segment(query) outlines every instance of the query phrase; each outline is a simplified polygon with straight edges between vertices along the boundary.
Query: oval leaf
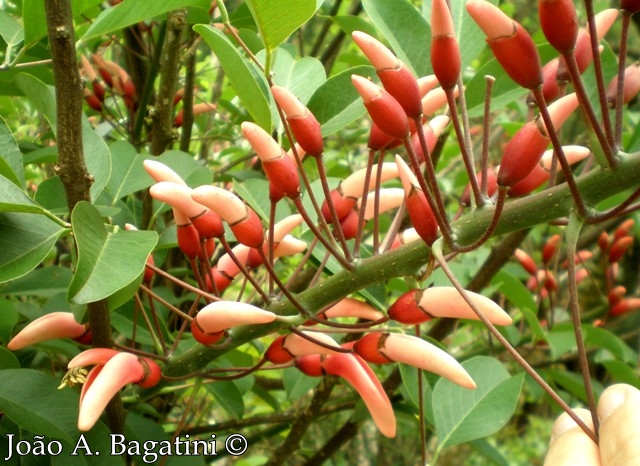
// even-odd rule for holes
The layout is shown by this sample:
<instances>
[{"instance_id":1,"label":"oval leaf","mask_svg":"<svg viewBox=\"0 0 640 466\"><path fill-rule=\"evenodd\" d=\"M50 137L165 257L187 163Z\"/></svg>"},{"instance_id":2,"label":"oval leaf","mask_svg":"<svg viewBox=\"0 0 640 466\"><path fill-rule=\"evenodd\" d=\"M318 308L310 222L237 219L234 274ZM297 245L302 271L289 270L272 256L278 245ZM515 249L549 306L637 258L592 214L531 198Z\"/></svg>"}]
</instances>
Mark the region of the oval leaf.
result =
<instances>
[{"instance_id":1,"label":"oval leaf","mask_svg":"<svg viewBox=\"0 0 640 466\"><path fill-rule=\"evenodd\" d=\"M285 40L296 30L304 24L315 13L317 4L316 0L279 0L275 2L272 0L247 0L247 4L255 21L267 49L273 50Z\"/></svg>"},{"instance_id":2,"label":"oval leaf","mask_svg":"<svg viewBox=\"0 0 640 466\"><path fill-rule=\"evenodd\" d=\"M206 41L216 55L230 82L242 103L258 125L267 131L272 131L271 105L272 100L267 82L263 75L258 71L256 67L243 56L222 32L211 26L201 24L194 26L194 30Z\"/></svg>"},{"instance_id":3,"label":"oval leaf","mask_svg":"<svg viewBox=\"0 0 640 466\"><path fill-rule=\"evenodd\" d=\"M376 78L375 68L369 66L358 66L339 73L327 80L318 88L309 101L307 106L321 124L323 137L341 130L346 126L364 115L366 111L359 94L351 82L351 75L355 74L367 77Z\"/></svg>"},{"instance_id":4,"label":"oval leaf","mask_svg":"<svg viewBox=\"0 0 640 466\"><path fill-rule=\"evenodd\" d=\"M0 214L0 283L20 277L24 275L36 267L49 253L62 233L67 230L44 216L27 213L9 212Z\"/></svg>"},{"instance_id":5,"label":"oval leaf","mask_svg":"<svg viewBox=\"0 0 640 466\"><path fill-rule=\"evenodd\" d=\"M120 4L103 11L87 30L81 39L86 40L100 35L107 34L137 23L171 11L191 6L199 7L204 9L208 9L211 3L209 0L165 0L157 2L142 2L135 0L125 0Z\"/></svg>"},{"instance_id":6,"label":"oval leaf","mask_svg":"<svg viewBox=\"0 0 640 466\"><path fill-rule=\"evenodd\" d=\"M0 163L0 174L9 179L18 186L24 185L24 170L22 154L14 137L4 119L0 116Z\"/></svg>"},{"instance_id":7,"label":"oval leaf","mask_svg":"<svg viewBox=\"0 0 640 466\"><path fill-rule=\"evenodd\" d=\"M387 0L362 0L365 10L373 22L384 36L397 56L419 76L431 74L430 50L429 41L431 37L431 28L416 7L407 0L396 0L391 2Z\"/></svg>"},{"instance_id":8,"label":"oval leaf","mask_svg":"<svg viewBox=\"0 0 640 466\"><path fill-rule=\"evenodd\" d=\"M478 386L475 390L468 390L445 379L439 380L434 389L433 396L434 417L439 449L491 435L504 426L513 415L524 379L524 373L511 377L503 365L497 359L481 356L465 361L462 365L472 377Z\"/></svg>"},{"instance_id":9,"label":"oval leaf","mask_svg":"<svg viewBox=\"0 0 640 466\"><path fill-rule=\"evenodd\" d=\"M50 376L38 371L25 369L8 369L0 371L0 410L12 420L23 428L35 433L69 441L72 439L70 434L77 432L78 398L76 392L69 390L57 390L59 381Z\"/></svg>"},{"instance_id":10,"label":"oval leaf","mask_svg":"<svg viewBox=\"0 0 640 466\"><path fill-rule=\"evenodd\" d=\"M19 212L42 213L45 210L32 200L24 191L11 181L0 174L0 211L9 212Z\"/></svg>"},{"instance_id":11,"label":"oval leaf","mask_svg":"<svg viewBox=\"0 0 640 466\"><path fill-rule=\"evenodd\" d=\"M157 242L157 233L150 231L128 231L120 230L113 232L107 231L100 215L96 209L87 202L79 202L72 212L71 221L78 249L78 263L68 291L68 298L73 302L80 304L92 302L105 298L128 286L136 279L140 279L148 256Z\"/></svg>"}]
</instances>

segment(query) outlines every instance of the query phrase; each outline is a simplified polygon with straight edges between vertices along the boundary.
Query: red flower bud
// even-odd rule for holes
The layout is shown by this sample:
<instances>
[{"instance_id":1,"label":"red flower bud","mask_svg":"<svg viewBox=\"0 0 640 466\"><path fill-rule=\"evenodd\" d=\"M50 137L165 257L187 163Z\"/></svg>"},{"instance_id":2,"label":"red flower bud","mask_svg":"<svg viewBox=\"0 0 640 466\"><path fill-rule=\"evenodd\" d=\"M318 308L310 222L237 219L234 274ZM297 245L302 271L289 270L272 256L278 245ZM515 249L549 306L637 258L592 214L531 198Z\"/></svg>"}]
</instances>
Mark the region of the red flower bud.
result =
<instances>
[{"instance_id":1,"label":"red flower bud","mask_svg":"<svg viewBox=\"0 0 640 466\"><path fill-rule=\"evenodd\" d=\"M420 102L420 92L417 80L408 68L388 49L381 43L374 38L365 33L358 31L353 31L352 37L376 69L378 75L386 91L396 99L408 117L412 119L419 118L422 114Z\"/></svg>"},{"instance_id":2,"label":"red flower bud","mask_svg":"<svg viewBox=\"0 0 640 466\"><path fill-rule=\"evenodd\" d=\"M359 220L359 215L353 208L347 215L340 220L340 225L344 236L346 240L355 238L357 231Z\"/></svg>"},{"instance_id":3,"label":"red flower bud","mask_svg":"<svg viewBox=\"0 0 640 466\"><path fill-rule=\"evenodd\" d=\"M414 227L420 236L427 245L431 246L438 236L438 225L435 217L431 209L425 194L420 188L416 179L405 162L396 154L396 162L405 193L407 209L409 216Z\"/></svg>"},{"instance_id":4,"label":"red flower bud","mask_svg":"<svg viewBox=\"0 0 640 466\"><path fill-rule=\"evenodd\" d=\"M634 98L640 91L640 62L636 62L626 68L624 72L623 95L622 103L626 104ZM606 94L610 107L614 108L616 104L617 89L618 83L618 78L616 75L608 86Z\"/></svg>"},{"instance_id":5,"label":"red flower bud","mask_svg":"<svg viewBox=\"0 0 640 466\"><path fill-rule=\"evenodd\" d=\"M539 0L538 4L539 12L539 18L542 29L545 36L551 45L562 54L570 53L575 47L579 28L574 2L569 0Z\"/></svg>"},{"instance_id":6,"label":"red flower bud","mask_svg":"<svg viewBox=\"0 0 640 466\"><path fill-rule=\"evenodd\" d=\"M490 198L496 193L498 189L497 180L497 176L494 170L490 167L488 167L487 174L487 194ZM468 183L459 200L461 206L466 207L471 206L471 187ZM482 173L479 171L476 175L476 179L478 180L478 184L480 185L482 180Z\"/></svg>"},{"instance_id":7,"label":"red flower bud","mask_svg":"<svg viewBox=\"0 0 640 466\"><path fill-rule=\"evenodd\" d=\"M610 309L610 315L613 317L619 316L638 309L640 308L640 298L627 298L623 299Z\"/></svg>"},{"instance_id":8,"label":"red flower bud","mask_svg":"<svg viewBox=\"0 0 640 466\"><path fill-rule=\"evenodd\" d=\"M499 186L507 186L511 187L526 177L534 168L544 153L546 148L550 142L545 125L540 117L524 125L505 146L497 181ZM578 102L575 94L570 94L558 100L549 106L549 111L554 129L558 129L575 109Z\"/></svg>"},{"instance_id":9,"label":"red flower bud","mask_svg":"<svg viewBox=\"0 0 640 466\"><path fill-rule=\"evenodd\" d=\"M534 89L542 84L542 76L540 60L536 47L531 37L521 25L510 18L496 6L483 0L471 0L466 3L467 10L474 20L483 30L487 37L487 41L496 58L508 75L519 85L528 89Z\"/></svg>"},{"instance_id":10,"label":"red flower bud","mask_svg":"<svg viewBox=\"0 0 640 466\"><path fill-rule=\"evenodd\" d=\"M598 239L598 245L600 250L604 253L608 251L611 245L610 238L607 232L603 231L600 235Z\"/></svg>"},{"instance_id":11,"label":"red flower bud","mask_svg":"<svg viewBox=\"0 0 640 466\"><path fill-rule=\"evenodd\" d=\"M640 1L638 0L621 0L620 5L621 9L625 11L629 14L634 14L640 10Z\"/></svg>"},{"instance_id":12,"label":"red flower bud","mask_svg":"<svg viewBox=\"0 0 640 466\"><path fill-rule=\"evenodd\" d=\"M410 132L406 114L402 107L395 98L384 89L380 88L372 82L365 78L357 75L352 75L352 81L361 96L367 110L372 119L380 128L384 132L397 139L404 139Z\"/></svg>"},{"instance_id":13,"label":"red flower bud","mask_svg":"<svg viewBox=\"0 0 640 466\"><path fill-rule=\"evenodd\" d=\"M559 58L556 57L545 65L544 65L542 69L543 81L542 92L546 102L549 103L557 98L559 91L557 76L559 63Z\"/></svg>"},{"instance_id":14,"label":"red flower bud","mask_svg":"<svg viewBox=\"0 0 640 466\"><path fill-rule=\"evenodd\" d=\"M561 240L561 236L558 234L554 234L548 239L543 247L542 254L542 260L544 264L549 264L555 255L557 250L558 245Z\"/></svg>"},{"instance_id":15,"label":"red flower bud","mask_svg":"<svg viewBox=\"0 0 640 466\"><path fill-rule=\"evenodd\" d=\"M615 287L608 293L608 302L610 307L614 306L621 301L626 293L626 288L620 285Z\"/></svg>"},{"instance_id":16,"label":"red flower bud","mask_svg":"<svg viewBox=\"0 0 640 466\"><path fill-rule=\"evenodd\" d=\"M634 225L635 221L632 219L627 219L620 224L616 229L614 233L614 241L615 241L629 235L630 232Z\"/></svg>"},{"instance_id":17,"label":"red flower bud","mask_svg":"<svg viewBox=\"0 0 640 466\"><path fill-rule=\"evenodd\" d=\"M285 114L291 129L299 145L310 155L316 157L321 155L324 149L323 146L321 127L314 115L309 111L307 107L300 102L297 97L285 88L278 86L272 86L271 90L274 98Z\"/></svg>"},{"instance_id":18,"label":"red flower bud","mask_svg":"<svg viewBox=\"0 0 640 466\"><path fill-rule=\"evenodd\" d=\"M633 237L629 236L625 236L615 241L611 247L609 253L609 263L615 263L619 261L633 243L634 241Z\"/></svg>"},{"instance_id":19,"label":"red flower bud","mask_svg":"<svg viewBox=\"0 0 640 466\"><path fill-rule=\"evenodd\" d=\"M530 275L534 276L537 274L538 268L534 260L529 254L524 251L520 249L516 249L515 254L514 254L516 258L520 264Z\"/></svg>"},{"instance_id":20,"label":"red flower bud","mask_svg":"<svg viewBox=\"0 0 640 466\"><path fill-rule=\"evenodd\" d=\"M453 27L453 22L449 8L445 0L433 0L431 14L432 39L431 46L431 59L433 70L443 89L450 89L456 86L461 68L461 62L460 51Z\"/></svg>"}]
</instances>

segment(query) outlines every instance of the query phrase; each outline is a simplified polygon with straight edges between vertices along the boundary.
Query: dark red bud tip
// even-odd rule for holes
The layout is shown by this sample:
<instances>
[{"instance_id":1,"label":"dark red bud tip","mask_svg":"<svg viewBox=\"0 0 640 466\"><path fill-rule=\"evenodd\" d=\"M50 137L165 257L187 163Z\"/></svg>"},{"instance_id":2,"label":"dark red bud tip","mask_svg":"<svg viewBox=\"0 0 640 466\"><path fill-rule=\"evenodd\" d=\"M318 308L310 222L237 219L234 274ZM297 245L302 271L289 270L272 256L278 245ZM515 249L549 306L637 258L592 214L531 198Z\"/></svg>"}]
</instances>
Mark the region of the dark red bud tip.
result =
<instances>
[{"instance_id":1,"label":"dark red bud tip","mask_svg":"<svg viewBox=\"0 0 640 466\"><path fill-rule=\"evenodd\" d=\"M574 2L571 0L539 0L539 18L542 29L545 36L551 45L562 54L570 53L575 48L579 27Z\"/></svg>"},{"instance_id":2,"label":"dark red bud tip","mask_svg":"<svg viewBox=\"0 0 640 466\"><path fill-rule=\"evenodd\" d=\"M609 314L613 317L615 317L640 309L640 298L625 298L612 307Z\"/></svg>"},{"instance_id":3,"label":"dark red bud tip","mask_svg":"<svg viewBox=\"0 0 640 466\"><path fill-rule=\"evenodd\" d=\"M100 100L93 94L89 93L84 96L84 98L89 107L98 112L102 112L102 104Z\"/></svg>"},{"instance_id":4,"label":"dark red bud tip","mask_svg":"<svg viewBox=\"0 0 640 466\"><path fill-rule=\"evenodd\" d=\"M232 225L229 225L236 238L240 243L253 248L261 247L264 241L264 233L261 221L257 214L251 209L247 207L247 217Z\"/></svg>"},{"instance_id":5,"label":"dark red bud tip","mask_svg":"<svg viewBox=\"0 0 640 466\"><path fill-rule=\"evenodd\" d=\"M409 325L417 325L428 321L432 319L432 316L425 312L418 304L422 295L422 290L416 289L407 292L397 299L388 310L388 314L389 318L397 322Z\"/></svg>"},{"instance_id":6,"label":"dark red bud tip","mask_svg":"<svg viewBox=\"0 0 640 466\"><path fill-rule=\"evenodd\" d=\"M319 377L324 375L324 371L322 367L322 356L319 354L310 354L295 358L294 361L296 368L308 376Z\"/></svg>"},{"instance_id":7,"label":"dark red bud tip","mask_svg":"<svg viewBox=\"0 0 640 466\"><path fill-rule=\"evenodd\" d=\"M197 341L203 345L208 346L213 344L220 340L224 335L224 331L217 332L210 334L206 333L200 326L197 321L197 315L191 322L191 332L196 341Z\"/></svg>"},{"instance_id":8,"label":"dark red bud tip","mask_svg":"<svg viewBox=\"0 0 640 466\"><path fill-rule=\"evenodd\" d=\"M293 199L299 197L300 193L300 183L297 168L294 161L288 156L283 154L281 158L274 159L262 162L262 164L273 191L276 198L280 195Z\"/></svg>"},{"instance_id":9,"label":"dark red bud tip","mask_svg":"<svg viewBox=\"0 0 640 466\"><path fill-rule=\"evenodd\" d=\"M103 85L98 81L97 80L92 82L92 86L93 92L98 99L102 102L104 102L105 96L105 89Z\"/></svg>"},{"instance_id":10,"label":"dark red bud tip","mask_svg":"<svg viewBox=\"0 0 640 466\"><path fill-rule=\"evenodd\" d=\"M542 260L544 264L549 264L555 255L557 251L558 246L561 240L561 236L558 234L554 234L546 241L543 247L542 256Z\"/></svg>"},{"instance_id":11,"label":"dark red bud tip","mask_svg":"<svg viewBox=\"0 0 640 466\"><path fill-rule=\"evenodd\" d=\"M356 199L349 197L344 197L339 188L331 191L331 199L337 214L338 219L342 219L348 215L353 209L357 203ZM321 212L324 218L328 223L332 223L332 218L327 201L325 200L322 205Z\"/></svg>"},{"instance_id":12,"label":"dark red bud tip","mask_svg":"<svg viewBox=\"0 0 640 466\"><path fill-rule=\"evenodd\" d=\"M381 69L377 70L377 74L384 88L389 94L395 98L409 118L414 119L419 118L422 114L421 96L417 80L410 70L401 62L398 67L391 69Z\"/></svg>"},{"instance_id":13,"label":"dark red bud tip","mask_svg":"<svg viewBox=\"0 0 640 466\"><path fill-rule=\"evenodd\" d=\"M416 231L426 244L431 246L438 237L438 224L423 191L415 187L410 194L406 198L407 210L412 223Z\"/></svg>"},{"instance_id":14,"label":"dark red bud tip","mask_svg":"<svg viewBox=\"0 0 640 466\"><path fill-rule=\"evenodd\" d=\"M88 345L92 344L93 338L92 330L89 326L89 324L85 324L86 329L85 333L78 337L74 338L74 341L83 345Z\"/></svg>"},{"instance_id":15,"label":"dark red bud tip","mask_svg":"<svg viewBox=\"0 0 640 466\"><path fill-rule=\"evenodd\" d=\"M265 353L264 358L270 362L274 364L283 364L293 360L293 356L291 355L289 351L284 348L284 341L287 335L280 335L272 342Z\"/></svg>"},{"instance_id":16,"label":"dark red bud tip","mask_svg":"<svg viewBox=\"0 0 640 466\"><path fill-rule=\"evenodd\" d=\"M142 379L138 384L141 388L149 388L153 387L159 383L162 377L162 373L160 368L156 362L151 359L147 358L139 358L139 362L143 368L144 372L144 375Z\"/></svg>"},{"instance_id":17,"label":"dark red bud tip","mask_svg":"<svg viewBox=\"0 0 640 466\"><path fill-rule=\"evenodd\" d=\"M508 75L519 85L527 89L535 89L542 85L542 69L539 55L534 42L526 30L524 30L520 24L514 21L515 29L513 35L491 39L486 39L496 58Z\"/></svg>"},{"instance_id":18,"label":"dark red bud tip","mask_svg":"<svg viewBox=\"0 0 640 466\"><path fill-rule=\"evenodd\" d=\"M496 193L498 189L497 182L497 176L494 170L489 167L487 171L487 194L490 198ZM460 202L461 206L465 207L469 207L471 204L471 189L470 184L468 184L460 198ZM482 181L482 173L478 173L476 176L479 186Z\"/></svg>"},{"instance_id":19,"label":"dark red bud tip","mask_svg":"<svg viewBox=\"0 0 640 466\"><path fill-rule=\"evenodd\" d=\"M621 0L621 1L620 5L622 10L626 11L629 14L634 14L640 11L640 1L638 0Z\"/></svg>"},{"instance_id":20,"label":"dark red bud tip","mask_svg":"<svg viewBox=\"0 0 640 466\"><path fill-rule=\"evenodd\" d=\"M154 271L149 267L145 266L143 278L143 283L148 284L150 284L153 279L154 275ZM154 261L153 256L149 255L146 261L146 264L154 265Z\"/></svg>"},{"instance_id":21,"label":"dark red bud tip","mask_svg":"<svg viewBox=\"0 0 640 466\"><path fill-rule=\"evenodd\" d=\"M534 168L541 158L549 143L550 139L541 133L535 120L524 125L512 138L505 147L497 179L498 186L511 187L526 177Z\"/></svg>"},{"instance_id":22,"label":"dark red bud tip","mask_svg":"<svg viewBox=\"0 0 640 466\"><path fill-rule=\"evenodd\" d=\"M343 233L345 239L352 239L356 237L359 220L359 216L355 209L352 209L347 215L340 220L340 225L342 229Z\"/></svg>"},{"instance_id":23,"label":"dark red bud tip","mask_svg":"<svg viewBox=\"0 0 640 466\"><path fill-rule=\"evenodd\" d=\"M542 71L543 75L543 83L542 92L546 102L549 103L556 99L559 94L559 90L557 76L559 64L559 58L555 58L549 62L544 66Z\"/></svg>"},{"instance_id":24,"label":"dark red bud tip","mask_svg":"<svg viewBox=\"0 0 640 466\"><path fill-rule=\"evenodd\" d=\"M410 131L405 111L400 104L389 92L384 89L379 88L376 84L361 76L353 75L351 80L361 96L365 106L370 116L374 122L382 131L391 136L398 139L402 139L408 135Z\"/></svg>"},{"instance_id":25,"label":"dark red bud tip","mask_svg":"<svg viewBox=\"0 0 640 466\"><path fill-rule=\"evenodd\" d=\"M609 262L614 263L618 262L630 247L634 241L633 237L627 236L619 239L614 242L610 249L609 254Z\"/></svg>"},{"instance_id":26,"label":"dark red bud tip","mask_svg":"<svg viewBox=\"0 0 640 466\"><path fill-rule=\"evenodd\" d=\"M217 290L218 293L222 293L233 281L233 277L230 276L223 271L213 268L212 271L215 288L212 286L211 279L208 273L206 276L206 286L208 292L213 292Z\"/></svg>"},{"instance_id":27,"label":"dark red bud tip","mask_svg":"<svg viewBox=\"0 0 640 466\"><path fill-rule=\"evenodd\" d=\"M193 225L197 230L201 238L221 238L224 234L224 226L221 217L210 209L206 209L200 214L190 218Z\"/></svg>"},{"instance_id":28,"label":"dark red bud tip","mask_svg":"<svg viewBox=\"0 0 640 466\"><path fill-rule=\"evenodd\" d=\"M180 250L186 255L188 259L192 260L199 256L201 252L199 235L194 226L190 223L177 226L177 240Z\"/></svg>"},{"instance_id":29,"label":"dark red bud tip","mask_svg":"<svg viewBox=\"0 0 640 466\"><path fill-rule=\"evenodd\" d=\"M365 335L353 344L353 350L366 361L375 364L384 364L389 363L392 361L382 354L381 350L384 346L384 343L389 333L376 332Z\"/></svg>"},{"instance_id":30,"label":"dark red bud tip","mask_svg":"<svg viewBox=\"0 0 640 466\"><path fill-rule=\"evenodd\" d=\"M378 151L390 147L396 140L395 138L382 131L375 123L372 123L370 130L367 146L370 150Z\"/></svg>"},{"instance_id":31,"label":"dark red bud tip","mask_svg":"<svg viewBox=\"0 0 640 466\"><path fill-rule=\"evenodd\" d=\"M459 48L457 40L454 35L444 35L446 36L433 37L431 45L431 59L434 73L443 89L451 89L456 86L461 68L461 60Z\"/></svg>"},{"instance_id":32,"label":"dark red bud tip","mask_svg":"<svg viewBox=\"0 0 640 466\"><path fill-rule=\"evenodd\" d=\"M324 150L321 126L313 114L309 112L302 116L298 116L288 117L287 120L298 144L310 155L316 157L320 156Z\"/></svg>"},{"instance_id":33,"label":"dark red bud tip","mask_svg":"<svg viewBox=\"0 0 640 466\"><path fill-rule=\"evenodd\" d=\"M530 173L523 179L511 187L508 191L508 195L511 197L517 197L527 195L548 181L550 175L548 171L544 170L539 164L536 164Z\"/></svg>"}]
</instances>

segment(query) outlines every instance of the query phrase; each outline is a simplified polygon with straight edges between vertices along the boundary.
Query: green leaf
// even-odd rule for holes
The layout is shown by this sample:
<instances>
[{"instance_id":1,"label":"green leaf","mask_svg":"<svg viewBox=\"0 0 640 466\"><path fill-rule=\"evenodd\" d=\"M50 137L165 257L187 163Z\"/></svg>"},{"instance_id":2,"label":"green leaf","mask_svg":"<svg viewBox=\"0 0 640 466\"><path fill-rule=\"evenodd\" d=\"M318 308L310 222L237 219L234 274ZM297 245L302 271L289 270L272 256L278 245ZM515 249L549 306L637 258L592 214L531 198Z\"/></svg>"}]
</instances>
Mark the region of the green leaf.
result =
<instances>
[{"instance_id":1,"label":"green leaf","mask_svg":"<svg viewBox=\"0 0 640 466\"><path fill-rule=\"evenodd\" d=\"M67 230L45 216L26 213L13 212L11 213L0 213L0 283L20 277L24 275L36 267L49 253L62 233Z\"/></svg>"},{"instance_id":2,"label":"green leaf","mask_svg":"<svg viewBox=\"0 0 640 466\"><path fill-rule=\"evenodd\" d=\"M241 392L233 381L219 381L212 383L205 384L207 391L214 395L218 404L231 416L236 419L241 419L244 413L244 400Z\"/></svg>"},{"instance_id":3,"label":"green leaf","mask_svg":"<svg viewBox=\"0 0 640 466\"><path fill-rule=\"evenodd\" d=\"M626 383L637 387L640 383L640 376L639 378L635 367L631 367L623 362L616 360L607 360L601 362L602 364L613 378L616 383Z\"/></svg>"},{"instance_id":4,"label":"green leaf","mask_svg":"<svg viewBox=\"0 0 640 466\"><path fill-rule=\"evenodd\" d=\"M115 205L118 200L128 195L149 187L153 184L153 180L146 172L143 167L143 157L138 155L134 147L129 143L125 141L118 141L110 146L112 165L111 175L107 185L107 189L111 195L113 200L112 205Z\"/></svg>"},{"instance_id":5,"label":"green leaf","mask_svg":"<svg viewBox=\"0 0 640 466\"><path fill-rule=\"evenodd\" d=\"M14 353L10 351L5 348L0 348L0 369L4 370L7 369L20 369L20 363Z\"/></svg>"},{"instance_id":6,"label":"green leaf","mask_svg":"<svg viewBox=\"0 0 640 466\"><path fill-rule=\"evenodd\" d=\"M14 83L19 90L28 98L35 107L45 118L55 134L57 125L55 94L54 87L46 84L42 81L31 74L25 73L20 73L14 77Z\"/></svg>"},{"instance_id":7,"label":"green leaf","mask_svg":"<svg viewBox=\"0 0 640 466\"><path fill-rule=\"evenodd\" d=\"M273 75L272 79L275 84L286 88L298 97L302 103L306 104L309 100L315 91L326 79L324 67L320 61L312 57L304 57L298 60L294 60L294 58L285 48L277 48L274 53L274 58L272 70ZM261 60L264 58L264 51L261 51L256 57Z\"/></svg>"},{"instance_id":8,"label":"green leaf","mask_svg":"<svg viewBox=\"0 0 640 466\"><path fill-rule=\"evenodd\" d=\"M24 369L8 369L0 371L0 410L18 425L27 430L43 435L65 440L71 441L71 434L77 432L78 396L73 390L56 390L60 382L54 378L39 371Z\"/></svg>"},{"instance_id":9,"label":"green leaf","mask_svg":"<svg viewBox=\"0 0 640 466\"><path fill-rule=\"evenodd\" d=\"M24 31L18 22L16 21L14 17L4 11L0 10L0 36L7 45L7 51L10 51L11 48L21 43L24 39Z\"/></svg>"},{"instance_id":10,"label":"green leaf","mask_svg":"<svg viewBox=\"0 0 640 466\"><path fill-rule=\"evenodd\" d=\"M39 40L47 34L46 19L44 0L22 0L23 7L22 14L25 27L25 40L28 45ZM71 4L74 18L80 15L96 5L100 4L102 0L72 0Z\"/></svg>"},{"instance_id":11,"label":"green leaf","mask_svg":"<svg viewBox=\"0 0 640 466\"><path fill-rule=\"evenodd\" d=\"M24 191L11 181L0 174L0 212L18 212L43 213L44 209L32 200Z\"/></svg>"},{"instance_id":12,"label":"green leaf","mask_svg":"<svg viewBox=\"0 0 640 466\"><path fill-rule=\"evenodd\" d=\"M15 308L14 302L8 299L2 298L0 301L0 340L6 345L12 336L12 332L19 319L19 315Z\"/></svg>"},{"instance_id":13,"label":"green leaf","mask_svg":"<svg viewBox=\"0 0 640 466\"><path fill-rule=\"evenodd\" d=\"M552 359L556 359L567 353L575 350L577 346L576 343L575 333L571 324L569 323L562 323L554 326L553 329L546 334L546 339L549 345L551 356Z\"/></svg>"},{"instance_id":14,"label":"green leaf","mask_svg":"<svg viewBox=\"0 0 640 466\"><path fill-rule=\"evenodd\" d=\"M363 0L363 5L367 14L386 39L395 53L418 77L431 74L430 49L431 28L415 6L408 0L397 0L393 1L383 0Z\"/></svg>"},{"instance_id":15,"label":"green leaf","mask_svg":"<svg viewBox=\"0 0 640 466\"><path fill-rule=\"evenodd\" d=\"M619 337L605 328L596 327L588 324L584 324L583 328L585 344L590 346L594 346L607 351L616 358L628 364L636 364L638 359L638 353L631 348Z\"/></svg>"},{"instance_id":16,"label":"green leaf","mask_svg":"<svg viewBox=\"0 0 640 466\"><path fill-rule=\"evenodd\" d=\"M35 201L50 212L56 215L64 215L68 214L68 205L64 186L59 176L53 176L44 180L38 184L38 188L34 196Z\"/></svg>"},{"instance_id":17,"label":"green leaf","mask_svg":"<svg viewBox=\"0 0 640 466\"><path fill-rule=\"evenodd\" d=\"M321 124L323 136L327 136L341 130L348 125L366 114L366 110L358 93L351 81L351 75L354 74L377 79L375 69L370 66L357 66L337 74L325 81L314 93L307 105L310 110Z\"/></svg>"},{"instance_id":18,"label":"green leaf","mask_svg":"<svg viewBox=\"0 0 640 466\"><path fill-rule=\"evenodd\" d=\"M269 183L266 179L252 178L239 183L234 183L233 188L236 193L240 197L263 219L269 219L269 215L271 203L270 198L264 194L268 192L269 187ZM289 215L290 211L286 203L281 202L276 205L276 221L280 220Z\"/></svg>"},{"instance_id":19,"label":"green leaf","mask_svg":"<svg viewBox=\"0 0 640 466\"><path fill-rule=\"evenodd\" d=\"M171 11L193 6L208 9L210 5L210 0L165 0L157 2L142 2L135 0L125 0L121 4L108 8L101 13L83 35L81 40L85 41L89 39L100 35L109 34L142 21L147 20Z\"/></svg>"},{"instance_id":20,"label":"green leaf","mask_svg":"<svg viewBox=\"0 0 640 466\"><path fill-rule=\"evenodd\" d=\"M273 100L266 80L253 63L249 62L236 48L222 32L211 26L201 24L194 26L194 30L204 39L216 55L240 101L258 124L267 131L271 131L272 125L271 104Z\"/></svg>"},{"instance_id":21,"label":"green leaf","mask_svg":"<svg viewBox=\"0 0 640 466\"><path fill-rule=\"evenodd\" d=\"M317 4L316 0L279 0L275 2L272 0L247 0L247 4L258 27L260 34L267 49L273 50L277 47L284 41L296 30L312 17L317 8Z\"/></svg>"},{"instance_id":22,"label":"green leaf","mask_svg":"<svg viewBox=\"0 0 640 466\"><path fill-rule=\"evenodd\" d=\"M497 290L504 294L509 301L521 310L526 309L533 311L537 311L537 305L532 294L520 280L514 275L503 269L498 272L492 280L492 284L497 285Z\"/></svg>"},{"instance_id":23,"label":"green leaf","mask_svg":"<svg viewBox=\"0 0 640 466\"><path fill-rule=\"evenodd\" d=\"M304 374L295 368L286 368L283 372L283 382L286 395L288 400L297 400L306 394L310 390L316 387L323 379L319 377L311 377Z\"/></svg>"},{"instance_id":24,"label":"green leaf","mask_svg":"<svg viewBox=\"0 0 640 466\"><path fill-rule=\"evenodd\" d=\"M413 404L418 410L419 404L418 375L419 371L416 367L405 364L399 364L399 369L405 391ZM422 371L423 383L423 402L426 419L432 424L434 420L432 397L433 393L432 385L428 382L427 377L428 373L426 371Z\"/></svg>"},{"instance_id":25,"label":"green leaf","mask_svg":"<svg viewBox=\"0 0 640 466\"><path fill-rule=\"evenodd\" d=\"M0 116L0 174L8 179L21 188L25 182L24 175L24 168L22 154L14 137L4 119Z\"/></svg>"},{"instance_id":26,"label":"green leaf","mask_svg":"<svg viewBox=\"0 0 640 466\"><path fill-rule=\"evenodd\" d=\"M69 300L75 303L83 304L103 299L128 286L136 279L140 279L148 256L157 242L157 233L152 231L122 231L108 232L97 210L87 202L79 202L71 214L71 221L78 249L78 261L75 273L68 291Z\"/></svg>"},{"instance_id":27,"label":"green leaf","mask_svg":"<svg viewBox=\"0 0 640 466\"><path fill-rule=\"evenodd\" d=\"M90 189L91 200L95 201L106 186L110 177L111 169L111 159L109 149L104 140L85 122L82 127L83 149L84 158L87 170L93 179Z\"/></svg>"},{"instance_id":28,"label":"green leaf","mask_svg":"<svg viewBox=\"0 0 640 466\"><path fill-rule=\"evenodd\" d=\"M524 379L524 373L511 377L503 365L497 359L481 356L465 361L462 365L472 377L478 386L475 390L468 390L453 383L446 379L441 379L434 388L433 399L436 432L438 437L438 450L472 440L484 437L496 432L506 424L514 412Z\"/></svg>"},{"instance_id":29,"label":"green leaf","mask_svg":"<svg viewBox=\"0 0 640 466\"><path fill-rule=\"evenodd\" d=\"M70 269L66 267L54 266L47 266L35 269L26 275L9 283L2 290L2 294L10 296L33 296L37 297L48 298L61 292L66 292L72 277L72 273Z\"/></svg>"},{"instance_id":30,"label":"green leaf","mask_svg":"<svg viewBox=\"0 0 640 466\"><path fill-rule=\"evenodd\" d=\"M562 387L574 396L586 403L587 403L586 391L582 375L576 373L558 369L548 369L543 371L556 383ZM592 378L593 390L597 397L603 390L603 387L600 382Z\"/></svg>"},{"instance_id":31,"label":"green leaf","mask_svg":"<svg viewBox=\"0 0 640 466\"><path fill-rule=\"evenodd\" d=\"M212 181L212 176L210 171L195 160L193 156L185 152L174 150L170 150L157 157L144 157L161 162L175 171L191 187L196 187L205 184L210 184ZM154 182L149 176L150 184Z\"/></svg>"}]
</instances>

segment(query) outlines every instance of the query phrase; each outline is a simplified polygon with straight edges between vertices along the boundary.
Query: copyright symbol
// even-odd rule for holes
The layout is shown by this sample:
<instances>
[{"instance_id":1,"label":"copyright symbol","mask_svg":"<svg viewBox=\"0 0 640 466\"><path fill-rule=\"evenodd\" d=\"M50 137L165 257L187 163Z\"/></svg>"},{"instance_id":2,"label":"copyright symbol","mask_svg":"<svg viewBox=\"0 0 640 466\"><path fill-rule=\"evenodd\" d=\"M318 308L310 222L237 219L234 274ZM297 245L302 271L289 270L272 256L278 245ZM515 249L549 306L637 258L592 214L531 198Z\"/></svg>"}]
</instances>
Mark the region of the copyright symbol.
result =
<instances>
[{"instance_id":1,"label":"copyright symbol","mask_svg":"<svg viewBox=\"0 0 640 466\"><path fill-rule=\"evenodd\" d=\"M248 445L248 441L243 435L239 434L230 434L227 438L225 442L225 447L228 453L234 456L239 456L246 452Z\"/></svg>"}]
</instances>

